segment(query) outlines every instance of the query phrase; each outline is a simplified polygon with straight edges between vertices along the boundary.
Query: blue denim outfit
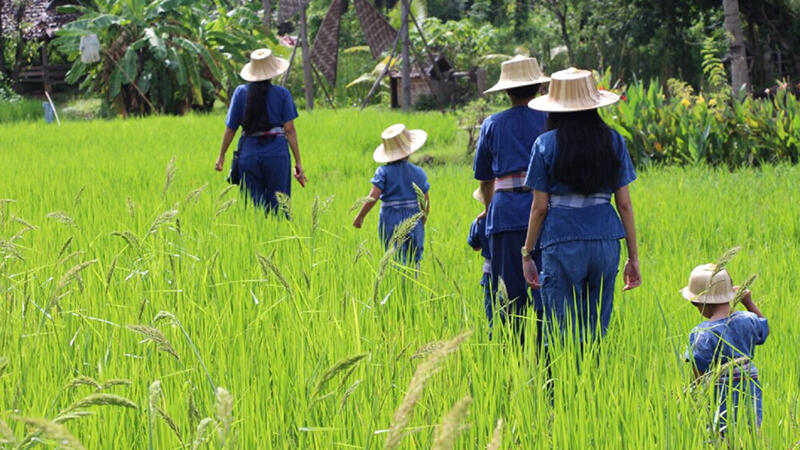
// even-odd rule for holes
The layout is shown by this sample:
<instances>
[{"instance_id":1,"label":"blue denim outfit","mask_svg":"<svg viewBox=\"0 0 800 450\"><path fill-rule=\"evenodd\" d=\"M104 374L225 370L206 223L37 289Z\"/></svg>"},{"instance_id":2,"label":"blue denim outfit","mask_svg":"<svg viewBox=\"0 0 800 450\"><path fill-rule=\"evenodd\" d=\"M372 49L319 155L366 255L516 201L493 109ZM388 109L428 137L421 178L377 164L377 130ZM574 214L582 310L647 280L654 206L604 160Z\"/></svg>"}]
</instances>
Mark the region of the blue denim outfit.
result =
<instances>
[{"instance_id":1,"label":"blue denim outfit","mask_svg":"<svg viewBox=\"0 0 800 450\"><path fill-rule=\"evenodd\" d=\"M484 309L488 320L491 339L491 332L493 324L493 305L492 301L496 288L496 282L493 280L491 268L491 256L489 244L489 240L485 233L486 222L486 218L477 218L472 222L467 241L468 245L474 249L479 249L484 259L481 282L480 281L484 294Z\"/></svg>"},{"instance_id":2,"label":"blue denim outfit","mask_svg":"<svg viewBox=\"0 0 800 450\"><path fill-rule=\"evenodd\" d=\"M268 211L276 211L278 207L276 192L281 192L287 195L291 195L291 183L292 173L288 142L284 136L245 136L243 132L239 140L239 166L241 173L243 187L246 187L255 205L266 207ZM267 94L267 112L271 127L282 127L285 123L296 119L298 115L294 102L288 90L280 86L271 85ZM248 85L239 85L234 91L226 119L226 125L229 129L237 130L243 120L246 108Z\"/></svg>"},{"instance_id":3,"label":"blue denim outfit","mask_svg":"<svg viewBox=\"0 0 800 450\"><path fill-rule=\"evenodd\" d=\"M620 247L618 240L625 237L625 231L620 219L610 202L612 190L601 191L591 196L584 196L574 193L570 187L554 178L553 169L557 148L556 130L552 130L541 135L534 144L525 184L533 189L550 194L550 205L540 233L540 243L542 250L541 290L547 325L546 333L558 329L563 335L568 324L572 327L573 335L582 341L588 334L596 338L598 324L601 336L605 334L609 324L613 305L614 284L619 264ZM614 191L629 184L637 178L623 138L617 132L612 131L613 147L621 163L619 180Z\"/></svg>"},{"instance_id":4,"label":"blue denim outfit","mask_svg":"<svg viewBox=\"0 0 800 450\"><path fill-rule=\"evenodd\" d=\"M768 321L749 312L738 311L731 314L728 318L712 321L704 321L692 330L689 340L690 346L685 353L686 360L694 364L699 373L704 373L732 360L744 357L752 360L756 346L764 343L769 333ZM728 415L727 403L729 395L733 406L733 417L735 418L742 397L749 403L752 409L746 412L753 414L756 426L760 426L762 419L762 393L756 366L751 361L722 372L719 379L715 381L715 396L718 406L715 420L720 430L724 432L728 422Z\"/></svg>"},{"instance_id":5,"label":"blue denim outfit","mask_svg":"<svg viewBox=\"0 0 800 450\"><path fill-rule=\"evenodd\" d=\"M520 250L524 244L533 195L530 191L495 191L489 206L486 221L486 233L489 237L492 260L492 273L504 281L508 295L508 307L511 311L501 310L501 320L505 321L505 315L509 312L521 319L526 315L527 307L532 301L523 275ZM527 171L532 145L544 129L547 115L524 106L519 106L494 114L482 123L474 161L474 175L477 180L488 181L507 175ZM533 291L533 306L537 313L541 310L541 299L538 291ZM522 324L516 319L515 324L517 328Z\"/></svg>"},{"instance_id":6,"label":"blue denim outfit","mask_svg":"<svg viewBox=\"0 0 800 450\"><path fill-rule=\"evenodd\" d=\"M402 160L378 167L371 181L373 185L382 191L380 198L382 202L379 219L379 235L387 248L395 228L405 220L420 212L416 193L413 187L414 183L425 193L429 192L430 186L424 170L406 160ZM416 264L421 260L424 249L424 226L420 221L410 233L409 238L400 249L399 254L403 263L407 263L411 256Z\"/></svg>"}]
</instances>

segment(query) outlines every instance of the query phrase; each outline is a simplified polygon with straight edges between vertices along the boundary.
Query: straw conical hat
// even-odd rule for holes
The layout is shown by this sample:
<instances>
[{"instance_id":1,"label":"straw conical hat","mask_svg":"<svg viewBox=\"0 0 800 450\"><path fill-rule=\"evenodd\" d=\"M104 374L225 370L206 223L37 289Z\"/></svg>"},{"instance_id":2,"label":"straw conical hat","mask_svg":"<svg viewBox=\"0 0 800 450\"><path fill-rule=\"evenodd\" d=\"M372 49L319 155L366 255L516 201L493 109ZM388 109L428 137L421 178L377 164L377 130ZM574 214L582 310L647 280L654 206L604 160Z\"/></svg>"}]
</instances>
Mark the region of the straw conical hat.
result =
<instances>
[{"instance_id":1,"label":"straw conical hat","mask_svg":"<svg viewBox=\"0 0 800 450\"><path fill-rule=\"evenodd\" d=\"M474 190L472 194L473 198L482 204L484 204L484 197L480 187Z\"/></svg>"},{"instance_id":2,"label":"straw conical hat","mask_svg":"<svg viewBox=\"0 0 800 450\"><path fill-rule=\"evenodd\" d=\"M706 264L697 267L691 272L688 285L681 290L682 294L686 299L696 303L709 304L722 304L731 302L735 296L730 276L727 271L723 269L714 275L717 266L713 264Z\"/></svg>"},{"instance_id":3,"label":"straw conical hat","mask_svg":"<svg viewBox=\"0 0 800 450\"><path fill-rule=\"evenodd\" d=\"M548 82L550 79L542 73L536 58L518 55L510 60L502 63L501 70L501 74L498 83L483 93L496 92L513 88Z\"/></svg>"},{"instance_id":4,"label":"straw conical hat","mask_svg":"<svg viewBox=\"0 0 800 450\"><path fill-rule=\"evenodd\" d=\"M253 51L250 55L250 62L246 64L240 72L240 76L245 80L251 82L263 81L271 79L285 72L289 66L289 62L282 58L273 55L270 49L263 48Z\"/></svg>"},{"instance_id":5,"label":"straw conical hat","mask_svg":"<svg viewBox=\"0 0 800 450\"><path fill-rule=\"evenodd\" d=\"M373 155L374 160L379 163L387 163L397 161L407 157L422 147L427 138L427 133L422 130L408 130L404 124L395 124L384 130L381 136L382 144L377 147Z\"/></svg>"},{"instance_id":6,"label":"straw conical hat","mask_svg":"<svg viewBox=\"0 0 800 450\"><path fill-rule=\"evenodd\" d=\"M611 92L598 90L591 71L573 68L569 68L552 74L548 95L538 97L529 102L529 107L533 109L548 112L571 112L588 110L610 105L619 101L619 96Z\"/></svg>"}]
</instances>

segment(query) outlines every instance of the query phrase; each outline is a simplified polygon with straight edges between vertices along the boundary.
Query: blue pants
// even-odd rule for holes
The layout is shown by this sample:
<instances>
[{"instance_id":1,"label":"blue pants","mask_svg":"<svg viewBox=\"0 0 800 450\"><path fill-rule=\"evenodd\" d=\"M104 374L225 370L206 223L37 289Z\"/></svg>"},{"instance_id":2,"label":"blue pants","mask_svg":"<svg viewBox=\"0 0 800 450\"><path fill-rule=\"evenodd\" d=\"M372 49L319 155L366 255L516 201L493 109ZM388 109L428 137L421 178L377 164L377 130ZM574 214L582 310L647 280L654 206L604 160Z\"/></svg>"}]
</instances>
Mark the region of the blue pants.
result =
<instances>
[{"instance_id":1,"label":"blue pants","mask_svg":"<svg viewBox=\"0 0 800 450\"><path fill-rule=\"evenodd\" d=\"M527 309L533 299L534 310L539 314L542 307L541 294L534 290L531 298L523 273L521 254L520 250L525 243L527 230L512 230L492 234L489 239L492 258L492 271L496 280L502 278L508 294L508 299L499 299L501 309L500 314L501 321L505 323L507 313L513 317L512 325L515 332L519 334L520 341L524 343L522 326L527 313ZM541 254L537 249L533 256L538 268L542 266ZM493 289L497 293L497 286Z\"/></svg>"},{"instance_id":2,"label":"blue pants","mask_svg":"<svg viewBox=\"0 0 800 450\"><path fill-rule=\"evenodd\" d=\"M483 273L480 284L484 294L484 305L485 313L487 317L489 326L489 339L492 339L493 316L493 300L496 292L495 281L494 281L491 273Z\"/></svg>"},{"instance_id":3,"label":"blue pants","mask_svg":"<svg viewBox=\"0 0 800 450\"><path fill-rule=\"evenodd\" d=\"M715 398L718 406L715 419L715 427L724 434L729 423L734 423L738 418L744 419L746 423L760 427L762 420L762 391L760 383L757 379L746 378L741 380L728 382L720 381L715 386ZM729 399L733 405L733 409L729 410L727 405ZM743 411L738 410L741 404Z\"/></svg>"},{"instance_id":4,"label":"blue pants","mask_svg":"<svg viewBox=\"0 0 800 450\"><path fill-rule=\"evenodd\" d=\"M588 333L592 338L597 337L598 325L600 330L600 335L604 335L609 325L613 306L614 285L618 269L620 253L620 243L615 240L585 240L563 242L550 245L542 249L542 261L543 269L540 275L541 289L545 320L545 337L550 338L549 334L555 332L565 335L568 322L574 336L582 342Z\"/></svg>"},{"instance_id":5,"label":"blue pants","mask_svg":"<svg viewBox=\"0 0 800 450\"><path fill-rule=\"evenodd\" d=\"M242 178L242 184L247 190L254 204L258 207L265 207L268 212L276 212L280 209L276 193L281 192L290 197L291 191L291 160L288 151L273 151L265 150L257 146L245 145L239 156L239 166ZM262 138L251 138L247 140L256 139L273 139L268 137Z\"/></svg>"},{"instance_id":6,"label":"blue pants","mask_svg":"<svg viewBox=\"0 0 800 450\"><path fill-rule=\"evenodd\" d=\"M384 243L384 247L388 248L392 235L396 227L405 220L413 216L419 212L419 208L381 207L379 219L379 235ZM424 225L419 221L409 234L407 239L398 249L398 256L403 264L408 264L412 258L415 263L419 263L423 255L424 247Z\"/></svg>"}]
</instances>

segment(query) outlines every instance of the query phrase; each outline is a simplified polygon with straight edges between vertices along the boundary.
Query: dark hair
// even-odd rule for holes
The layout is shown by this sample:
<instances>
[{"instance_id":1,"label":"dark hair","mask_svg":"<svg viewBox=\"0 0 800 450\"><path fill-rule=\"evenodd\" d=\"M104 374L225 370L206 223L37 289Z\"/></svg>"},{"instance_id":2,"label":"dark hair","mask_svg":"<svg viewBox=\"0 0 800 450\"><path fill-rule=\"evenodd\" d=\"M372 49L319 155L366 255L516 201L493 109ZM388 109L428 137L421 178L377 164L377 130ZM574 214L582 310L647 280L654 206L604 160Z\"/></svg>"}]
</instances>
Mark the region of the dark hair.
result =
<instances>
[{"instance_id":1,"label":"dark hair","mask_svg":"<svg viewBox=\"0 0 800 450\"><path fill-rule=\"evenodd\" d=\"M546 128L549 130L556 129L557 145L553 173L555 180L566 184L573 190L583 195L587 195L606 190L615 190L619 181L621 162L615 153L612 140L614 134L594 109L584 111L563 113L549 113Z\"/></svg>"},{"instance_id":2,"label":"dark hair","mask_svg":"<svg viewBox=\"0 0 800 450\"><path fill-rule=\"evenodd\" d=\"M246 106L242 126L245 133L250 134L267 131L270 129L270 124L267 109L267 98L271 82L269 79L264 81L252 82L248 84Z\"/></svg>"},{"instance_id":3,"label":"dark hair","mask_svg":"<svg viewBox=\"0 0 800 450\"><path fill-rule=\"evenodd\" d=\"M533 84L535 85L530 85L507 89L507 92L510 97L517 99L522 99L531 98L535 97L539 90L539 84Z\"/></svg>"}]
</instances>

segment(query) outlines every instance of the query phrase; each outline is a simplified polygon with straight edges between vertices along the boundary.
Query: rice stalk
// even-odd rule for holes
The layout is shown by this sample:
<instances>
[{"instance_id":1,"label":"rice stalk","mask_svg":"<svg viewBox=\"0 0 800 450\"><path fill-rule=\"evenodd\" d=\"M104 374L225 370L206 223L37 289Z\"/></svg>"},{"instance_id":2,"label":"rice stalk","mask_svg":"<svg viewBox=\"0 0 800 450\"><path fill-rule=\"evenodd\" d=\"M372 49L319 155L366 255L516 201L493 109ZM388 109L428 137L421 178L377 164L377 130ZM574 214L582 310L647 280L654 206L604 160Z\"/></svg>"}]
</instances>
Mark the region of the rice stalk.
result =
<instances>
[{"instance_id":1,"label":"rice stalk","mask_svg":"<svg viewBox=\"0 0 800 450\"><path fill-rule=\"evenodd\" d=\"M236 203L237 199L235 198L231 198L224 202L219 206L215 212L214 217L215 218L216 218L231 208L232 205Z\"/></svg>"},{"instance_id":2,"label":"rice stalk","mask_svg":"<svg viewBox=\"0 0 800 450\"><path fill-rule=\"evenodd\" d=\"M100 390L105 390L115 386L129 386L133 383L129 380L125 379L111 379L105 381L101 386Z\"/></svg>"},{"instance_id":3,"label":"rice stalk","mask_svg":"<svg viewBox=\"0 0 800 450\"><path fill-rule=\"evenodd\" d=\"M379 289L381 283L385 276L388 267L390 262L395 254L396 250L395 246L389 245L387 248L378 265L378 271L375 278L373 285L373 293L372 300L373 304L378 303Z\"/></svg>"},{"instance_id":4,"label":"rice stalk","mask_svg":"<svg viewBox=\"0 0 800 450\"><path fill-rule=\"evenodd\" d=\"M428 207L428 202L425 196L425 194L422 190L416 183L412 183L412 185L416 195L419 208L423 215L423 217L427 217Z\"/></svg>"},{"instance_id":5,"label":"rice stalk","mask_svg":"<svg viewBox=\"0 0 800 450\"><path fill-rule=\"evenodd\" d=\"M86 189L86 185L83 185L78 191L73 200L73 204L76 208L78 206L82 197L82 196Z\"/></svg>"},{"instance_id":6,"label":"rice stalk","mask_svg":"<svg viewBox=\"0 0 800 450\"><path fill-rule=\"evenodd\" d=\"M0 252L4 257L12 257L17 259L23 262L26 260L22 256L17 247L14 243L3 240L0 240Z\"/></svg>"},{"instance_id":7,"label":"rice stalk","mask_svg":"<svg viewBox=\"0 0 800 450\"><path fill-rule=\"evenodd\" d=\"M352 394L355 390L362 382L364 380L358 380L351 385L350 385L344 393L340 402L339 410L338 408L339 414L343 410L347 400Z\"/></svg>"},{"instance_id":8,"label":"rice stalk","mask_svg":"<svg viewBox=\"0 0 800 450\"><path fill-rule=\"evenodd\" d=\"M114 406L134 409L138 409L138 406L130 400L124 397L118 395L106 393L93 393L75 402L65 410L68 411L83 409L94 406Z\"/></svg>"},{"instance_id":9,"label":"rice stalk","mask_svg":"<svg viewBox=\"0 0 800 450\"><path fill-rule=\"evenodd\" d=\"M153 450L153 431L155 427L155 422L157 415L157 409L159 408L160 400L162 393L161 383L160 380L156 380L148 387L148 428L149 448Z\"/></svg>"},{"instance_id":10,"label":"rice stalk","mask_svg":"<svg viewBox=\"0 0 800 450\"><path fill-rule=\"evenodd\" d=\"M119 255L115 255L111 263L106 275L105 280L106 283L105 292L108 292L117 263Z\"/></svg>"},{"instance_id":11,"label":"rice stalk","mask_svg":"<svg viewBox=\"0 0 800 450\"><path fill-rule=\"evenodd\" d=\"M13 432L6 422L0 417L0 444L6 444L12 447L16 447L16 438Z\"/></svg>"},{"instance_id":12,"label":"rice stalk","mask_svg":"<svg viewBox=\"0 0 800 450\"><path fill-rule=\"evenodd\" d=\"M199 350L190 336L188 332L178 318L173 314L167 311L161 310L153 317L153 323L157 323L166 320L171 324L178 327L184 335L184 337L198 360L206 376L212 390L215 391L216 387L206 366L204 361L201 356Z\"/></svg>"},{"instance_id":13,"label":"rice stalk","mask_svg":"<svg viewBox=\"0 0 800 450\"><path fill-rule=\"evenodd\" d=\"M126 197L126 208L128 213L131 218L135 217L136 211L136 205L134 201L129 197Z\"/></svg>"},{"instance_id":14,"label":"rice stalk","mask_svg":"<svg viewBox=\"0 0 800 450\"><path fill-rule=\"evenodd\" d=\"M458 349L462 342L473 333L468 329L450 340L442 342L441 347L431 353L429 357L418 366L410 382L403 400L395 411L385 443L387 449L397 448L405 434L404 430L407 426L414 408L419 401L424 387L427 382L439 369L444 360Z\"/></svg>"},{"instance_id":15,"label":"rice stalk","mask_svg":"<svg viewBox=\"0 0 800 450\"><path fill-rule=\"evenodd\" d=\"M236 185L227 185L218 195L218 200L220 200L225 197L228 193L236 187Z\"/></svg>"},{"instance_id":16,"label":"rice stalk","mask_svg":"<svg viewBox=\"0 0 800 450\"><path fill-rule=\"evenodd\" d=\"M319 219L320 215L327 211L330 206L332 202L334 197L330 195L325 201L320 201L319 196L316 196L312 205L312 211L311 215L312 223L311 230L313 235L319 224Z\"/></svg>"},{"instance_id":17,"label":"rice stalk","mask_svg":"<svg viewBox=\"0 0 800 450\"><path fill-rule=\"evenodd\" d=\"M122 239L131 247L137 249L141 246L138 238L133 232L128 230L123 231L115 231L111 233L112 236L116 236Z\"/></svg>"},{"instance_id":18,"label":"rice stalk","mask_svg":"<svg viewBox=\"0 0 800 450\"><path fill-rule=\"evenodd\" d=\"M208 417L201 420L198 424L196 431L195 438L192 445L192 449L196 450L206 442L208 442L208 435L212 428L216 428L217 432L220 433L221 431L218 425L214 419Z\"/></svg>"},{"instance_id":19,"label":"rice stalk","mask_svg":"<svg viewBox=\"0 0 800 450\"><path fill-rule=\"evenodd\" d=\"M493 435L491 440L487 446L487 450L500 450L502 443L502 433L503 421L501 417L497 422L497 424L494 430Z\"/></svg>"},{"instance_id":20,"label":"rice stalk","mask_svg":"<svg viewBox=\"0 0 800 450\"><path fill-rule=\"evenodd\" d=\"M35 432L28 435L19 445L20 449L36 439L38 435L44 436L45 439L52 441L63 447L79 450L85 449L80 442L64 425L40 418L17 416L12 416L16 421L21 422L35 429Z\"/></svg>"},{"instance_id":21,"label":"rice stalk","mask_svg":"<svg viewBox=\"0 0 800 450\"><path fill-rule=\"evenodd\" d=\"M355 367L355 365L367 356L367 353L363 353L342 359L332 366L321 375L312 394L312 399L316 399L319 394L326 384L340 372L348 370Z\"/></svg>"},{"instance_id":22,"label":"rice stalk","mask_svg":"<svg viewBox=\"0 0 800 450\"><path fill-rule=\"evenodd\" d=\"M2 378L2 377L7 370L9 365L9 360L5 357L0 357L0 378Z\"/></svg>"},{"instance_id":23,"label":"rice stalk","mask_svg":"<svg viewBox=\"0 0 800 450\"><path fill-rule=\"evenodd\" d=\"M75 222L70 216L65 213L61 211L54 211L46 214L46 218L58 221L58 222L66 224L73 226L76 226Z\"/></svg>"},{"instance_id":24,"label":"rice stalk","mask_svg":"<svg viewBox=\"0 0 800 450\"><path fill-rule=\"evenodd\" d=\"M56 258L57 259L61 258L64 254L72 242L73 240L73 236L70 236L64 243L59 251L59 252Z\"/></svg>"},{"instance_id":25,"label":"rice stalk","mask_svg":"<svg viewBox=\"0 0 800 450\"><path fill-rule=\"evenodd\" d=\"M176 172L176 157L172 156L166 167L165 172L165 183L162 192L162 196L166 197L167 192L174 179Z\"/></svg>"},{"instance_id":26,"label":"rice stalk","mask_svg":"<svg viewBox=\"0 0 800 450\"><path fill-rule=\"evenodd\" d=\"M182 447L184 447L184 443L182 435L179 428L175 422L164 409L159 406L156 409L157 416L162 420L175 435L179 441Z\"/></svg>"},{"instance_id":27,"label":"rice stalk","mask_svg":"<svg viewBox=\"0 0 800 450\"><path fill-rule=\"evenodd\" d=\"M80 386L89 386L94 388L98 390L102 389L102 385L97 381L89 376L82 375L72 379L67 385L66 389L74 388Z\"/></svg>"},{"instance_id":28,"label":"rice stalk","mask_svg":"<svg viewBox=\"0 0 800 450\"><path fill-rule=\"evenodd\" d=\"M743 248L740 246L736 246L728 250L719 258L715 264L715 268L712 274L712 278L717 274L726 268L726 267L741 250Z\"/></svg>"},{"instance_id":29,"label":"rice stalk","mask_svg":"<svg viewBox=\"0 0 800 450\"><path fill-rule=\"evenodd\" d=\"M155 234L159 229L162 225L167 224L173 221L177 215L179 211L176 209L172 209L165 211L156 218L145 235L148 236Z\"/></svg>"},{"instance_id":30,"label":"rice stalk","mask_svg":"<svg viewBox=\"0 0 800 450\"><path fill-rule=\"evenodd\" d=\"M435 342L430 342L424 345L417 350L410 358L412 360L424 357L437 350L442 347L443 343L442 341L433 341Z\"/></svg>"},{"instance_id":31,"label":"rice stalk","mask_svg":"<svg viewBox=\"0 0 800 450\"><path fill-rule=\"evenodd\" d=\"M54 307L60 308L60 299L63 298L64 289L79 276L80 272L98 261L95 259L83 262L77 264L65 272L60 279L50 298L45 311L48 312Z\"/></svg>"},{"instance_id":32,"label":"rice stalk","mask_svg":"<svg viewBox=\"0 0 800 450\"><path fill-rule=\"evenodd\" d=\"M81 256L85 253L84 252L80 250L78 250L63 256L61 259L56 261L57 266L58 265L62 265L70 261L71 260Z\"/></svg>"},{"instance_id":33,"label":"rice stalk","mask_svg":"<svg viewBox=\"0 0 800 450\"><path fill-rule=\"evenodd\" d=\"M472 397L466 396L455 404L451 410L443 417L442 421L437 427L432 447L435 450L448 450L453 448L455 440L458 436L466 427L464 423L465 419L469 412L469 408L472 403Z\"/></svg>"},{"instance_id":34,"label":"rice stalk","mask_svg":"<svg viewBox=\"0 0 800 450\"><path fill-rule=\"evenodd\" d=\"M184 204L195 203L201 194L205 191L208 186L208 183L206 183L201 186L192 190L187 194L182 203Z\"/></svg>"},{"instance_id":35,"label":"rice stalk","mask_svg":"<svg viewBox=\"0 0 800 450\"><path fill-rule=\"evenodd\" d=\"M291 219L293 216L291 205L291 200L290 196L285 193L281 192L275 192L278 208L287 218Z\"/></svg>"},{"instance_id":36,"label":"rice stalk","mask_svg":"<svg viewBox=\"0 0 800 450\"><path fill-rule=\"evenodd\" d=\"M225 447L227 438L229 434L231 426L233 422L233 406L234 400L230 393L222 387L217 387L216 394L216 416L222 426L220 427L219 432L220 439L222 443L221 447Z\"/></svg>"},{"instance_id":37,"label":"rice stalk","mask_svg":"<svg viewBox=\"0 0 800 450\"><path fill-rule=\"evenodd\" d=\"M142 325L128 325L127 328L128 329L142 335L145 339L141 342L152 342L156 345L158 350L166 353L172 356L177 360L181 360L177 352L172 345L166 338L161 331L153 327Z\"/></svg>"},{"instance_id":38,"label":"rice stalk","mask_svg":"<svg viewBox=\"0 0 800 450\"><path fill-rule=\"evenodd\" d=\"M373 257L366 244L367 242L368 241L364 240L362 241L361 241L356 251L355 257L353 262L356 263L361 257L365 255L369 257Z\"/></svg>"},{"instance_id":39,"label":"rice stalk","mask_svg":"<svg viewBox=\"0 0 800 450\"><path fill-rule=\"evenodd\" d=\"M737 304L738 305L744 298L747 292L759 276L756 274L751 274L739 287L731 303L731 313Z\"/></svg>"},{"instance_id":40,"label":"rice stalk","mask_svg":"<svg viewBox=\"0 0 800 450\"><path fill-rule=\"evenodd\" d=\"M352 206L350 207L349 212L353 212L362 208L365 204L369 203L373 203L377 201L376 199L370 196L367 196L356 199Z\"/></svg>"},{"instance_id":41,"label":"rice stalk","mask_svg":"<svg viewBox=\"0 0 800 450\"><path fill-rule=\"evenodd\" d=\"M290 284L281 271L271 258L260 254L256 254L257 258L261 266L263 272L265 276L269 276L271 274L275 275L280 283L284 288L289 296L293 296L293 291Z\"/></svg>"},{"instance_id":42,"label":"rice stalk","mask_svg":"<svg viewBox=\"0 0 800 450\"><path fill-rule=\"evenodd\" d=\"M90 411L80 410L65 412L59 415L52 421L56 423L62 424L69 421L74 420L80 419L87 416L94 415L94 412Z\"/></svg>"}]
</instances>

